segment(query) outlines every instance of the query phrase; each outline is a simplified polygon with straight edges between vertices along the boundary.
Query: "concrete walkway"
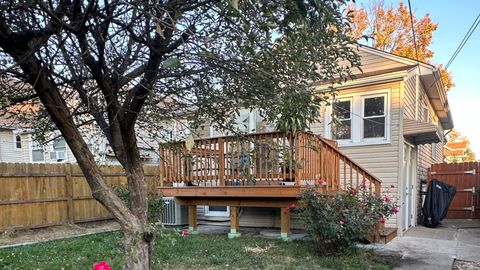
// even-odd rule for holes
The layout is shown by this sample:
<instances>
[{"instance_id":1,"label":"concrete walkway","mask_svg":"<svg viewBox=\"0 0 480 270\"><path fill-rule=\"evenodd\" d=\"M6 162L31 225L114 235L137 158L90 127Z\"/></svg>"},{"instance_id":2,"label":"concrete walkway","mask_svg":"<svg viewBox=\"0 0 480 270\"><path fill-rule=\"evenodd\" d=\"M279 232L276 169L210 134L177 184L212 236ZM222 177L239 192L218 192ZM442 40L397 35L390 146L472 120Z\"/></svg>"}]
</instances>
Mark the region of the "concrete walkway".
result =
<instances>
[{"instance_id":1,"label":"concrete walkway","mask_svg":"<svg viewBox=\"0 0 480 270\"><path fill-rule=\"evenodd\" d=\"M480 262L480 220L472 221L458 220L445 220L442 225L436 228L428 228L421 226L414 227L405 233L403 237L398 237L377 251L379 255L397 257L395 269L410 269L421 270L419 269L451 270L455 259L476 262Z\"/></svg>"}]
</instances>

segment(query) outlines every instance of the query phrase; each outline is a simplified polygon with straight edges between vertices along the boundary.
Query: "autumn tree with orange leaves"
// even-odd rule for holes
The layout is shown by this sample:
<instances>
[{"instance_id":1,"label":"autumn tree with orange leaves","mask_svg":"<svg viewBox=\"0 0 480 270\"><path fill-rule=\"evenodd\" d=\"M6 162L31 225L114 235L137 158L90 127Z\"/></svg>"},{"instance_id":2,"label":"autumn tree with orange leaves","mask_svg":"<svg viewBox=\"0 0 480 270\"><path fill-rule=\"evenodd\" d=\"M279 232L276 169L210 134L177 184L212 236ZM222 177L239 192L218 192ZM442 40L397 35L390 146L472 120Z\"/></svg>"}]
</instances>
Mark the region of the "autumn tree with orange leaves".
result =
<instances>
[{"instance_id":1,"label":"autumn tree with orange leaves","mask_svg":"<svg viewBox=\"0 0 480 270\"><path fill-rule=\"evenodd\" d=\"M377 49L413 59L428 63L432 63L434 52L428 48L432 42L432 35L439 25L433 22L428 13L420 19L413 15L413 24L415 32L416 52L412 31L410 14L407 6L401 2L396 6L386 6L380 2L371 2L368 8L351 6L352 16L353 30L351 34L354 38L360 39L365 38L371 46ZM437 65L441 72L443 81L447 90L454 86L451 74L443 69L443 64Z\"/></svg>"}]
</instances>

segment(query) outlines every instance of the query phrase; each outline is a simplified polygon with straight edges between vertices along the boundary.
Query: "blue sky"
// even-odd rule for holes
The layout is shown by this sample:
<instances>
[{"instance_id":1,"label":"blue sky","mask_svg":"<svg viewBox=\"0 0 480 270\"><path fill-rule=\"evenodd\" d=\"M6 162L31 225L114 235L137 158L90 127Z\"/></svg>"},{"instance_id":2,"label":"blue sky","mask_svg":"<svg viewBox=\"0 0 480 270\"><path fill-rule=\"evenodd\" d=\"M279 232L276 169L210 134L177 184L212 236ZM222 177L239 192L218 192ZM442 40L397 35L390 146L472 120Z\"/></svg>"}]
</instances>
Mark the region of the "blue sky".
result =
<instances>
[{"instance_id":1,"label":"blue sky","mask_svg":"<svg viewBox=\"0 0 480 270\"><path fill-rule=\"evenodd\" d=\"M472 150L477 154L477 158L480 158L480 25L475 31L449 68L449 70L452 74L455 85L448 93L448 97L453 116L455 128L470 139ZM428 13L434 22L438 23L438 27L433 36L433 41L430 47L435 53L433 62L437 64L441 63L445 65L447 63L473 22L480 12L480 1L476 0L464 0L460 1L442 0L429 1L425 0L411 0L412 11L416 17L422 17ZM356 5L367 4L371 1L367 0L357 0ZM391 0L384 3L386 4L400 2ZM408 4L407 0L401 2Z\"/></svg>"}]
</instances>

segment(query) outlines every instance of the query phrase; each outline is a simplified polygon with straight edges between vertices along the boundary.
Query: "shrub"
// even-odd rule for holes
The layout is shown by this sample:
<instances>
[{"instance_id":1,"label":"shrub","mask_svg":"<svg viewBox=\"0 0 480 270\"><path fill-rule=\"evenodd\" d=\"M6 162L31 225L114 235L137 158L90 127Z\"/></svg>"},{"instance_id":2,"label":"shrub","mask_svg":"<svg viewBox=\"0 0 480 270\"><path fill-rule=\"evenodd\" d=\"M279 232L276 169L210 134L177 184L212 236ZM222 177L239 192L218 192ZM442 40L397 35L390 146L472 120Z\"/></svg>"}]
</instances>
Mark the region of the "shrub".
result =
<instances>
[{"instance_id":1,"label":"shrub","mask_svg":"<svg viewBox=\"0 0 480 270\"><path fill-rule=\"evenodd\" d=\"M376 225L380 222L384 223L387 218L398 211L396 204L387 193L382 196L376 196L367 192L365 188L349 188L348 191L326 194L318 192L316 187L307 189L301 194L298 212L306 230L313 240L316 251L321 255L338 255L343 253L357 241L365 238L373 233Z\"/></svg>"}]
</instances>

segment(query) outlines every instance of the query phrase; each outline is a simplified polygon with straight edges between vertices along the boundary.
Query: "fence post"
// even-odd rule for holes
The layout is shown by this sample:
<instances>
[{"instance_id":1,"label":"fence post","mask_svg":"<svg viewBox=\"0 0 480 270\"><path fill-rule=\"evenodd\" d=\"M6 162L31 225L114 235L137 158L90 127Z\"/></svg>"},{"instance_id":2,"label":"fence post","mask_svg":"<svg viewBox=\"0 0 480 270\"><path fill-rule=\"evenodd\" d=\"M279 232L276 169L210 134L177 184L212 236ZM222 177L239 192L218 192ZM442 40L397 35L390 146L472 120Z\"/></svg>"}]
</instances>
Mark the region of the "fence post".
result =
<instances>
[{"instance_id":1,"label":"fence post","mask_svg":"<svg viewBox=\"0 0 480 270\"><path fill-rule=\"evenodd\" d=\"M75 223L74 214L74 206L73 195L74 197L73 190L72 169L71 164L64 164L64 168L66 184L65 187L66 187L67 205L67 213L68 223L73 224Z\"/></svg>"},{"instance_id":2,"label":"fence post","mask_svg":"<svg viewBox=\"0 0 480 270\"><path fill-rule=\"evenodd\" d=\"M225 149L223 137L218 139L219 151L219 185L221 186L225 186Z\"/></svg>"}]
</instances>

